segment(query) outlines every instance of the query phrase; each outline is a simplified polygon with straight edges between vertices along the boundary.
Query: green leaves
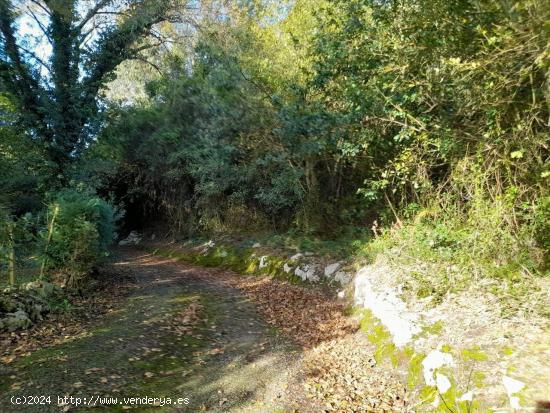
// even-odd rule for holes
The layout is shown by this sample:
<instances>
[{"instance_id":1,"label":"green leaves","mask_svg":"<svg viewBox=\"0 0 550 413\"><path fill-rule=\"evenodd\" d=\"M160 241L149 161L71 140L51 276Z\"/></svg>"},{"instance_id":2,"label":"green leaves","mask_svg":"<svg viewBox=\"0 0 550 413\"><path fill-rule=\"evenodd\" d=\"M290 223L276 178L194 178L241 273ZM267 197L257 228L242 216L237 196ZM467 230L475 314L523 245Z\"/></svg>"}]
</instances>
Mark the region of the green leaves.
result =
<instances>
[{"instance_id":1,"label":"green leaves","mask_svg":"<svg viewBox=\"0 0 550 413\"><path fill-rule=\"evenodd\" d=\"M33 13L33 8L17 8L16 2L0 0L0 87L11 93L17 105L20 123L26 133L43 142L50 160L58 166L58 176L68 183L67 168L75 159L80 157L94 137L95 128L98 124L98 95L102 87L112 78L112 74L119 64L128 59L138 57L142 47L137 43L149 34L153 26L168 17L174 5L174 1L131 1L117 6L110 0L96 2L93 6L76 0L42 2ZM37 33L31 36L37 48L46 49L51 48L51 54L45 57L26 49L25 34L21 30L20 19L27 19ZM41 42L38 33L43 36Z\"/></svg>"},{"instance_id":2,"label":"green leaves","mask_svg":"<svg viewBox=\"0 0 550 413\"><path fill-rule=\"evenodd\" d=\"M47 224L41 233L43 259L47 270L64 273L67 284L77 284L106 253L113 240L116 215L113 207L109 204L89 191L83 190L66 189L51 195L51 201L48 207L47 216Z\"/></svg>"}]
</instances>

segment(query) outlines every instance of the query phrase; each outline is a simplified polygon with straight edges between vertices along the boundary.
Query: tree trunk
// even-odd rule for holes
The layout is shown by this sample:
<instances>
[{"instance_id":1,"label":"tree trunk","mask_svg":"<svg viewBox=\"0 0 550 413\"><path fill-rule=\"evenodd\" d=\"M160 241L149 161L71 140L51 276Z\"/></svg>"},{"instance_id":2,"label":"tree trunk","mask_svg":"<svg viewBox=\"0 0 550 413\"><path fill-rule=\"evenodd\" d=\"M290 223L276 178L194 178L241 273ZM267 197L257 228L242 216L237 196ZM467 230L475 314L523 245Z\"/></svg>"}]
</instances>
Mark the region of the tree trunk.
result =
<instances>
[{"instance_id":1,"label":"tree trunk","mask_svg":"<svg viewBox=\"0 0 550 413\"><path fill-rule=\"evenodd\" d=\"M44 250L44 256L42 260L39 277L40 281L41 279L42 281L45 269L45 268L47 261L47 255L49 244L50 244L53 233L54 226L56 218L59 212L59 205L55 205L52 217L48 227L48 234L45 247Z\"/></svg>"},{"instance_id":2,"label":"tree trunk","mask_svg":"<svg viewBox=\"0 0 550 413\"><path fill-rule=\"evenodd\" d=\"M10 223L8 226L8 277L9 285L14 286L15 284L15 252L14 239L13 228L14 224Z\"/></svg>"}]
</instances>

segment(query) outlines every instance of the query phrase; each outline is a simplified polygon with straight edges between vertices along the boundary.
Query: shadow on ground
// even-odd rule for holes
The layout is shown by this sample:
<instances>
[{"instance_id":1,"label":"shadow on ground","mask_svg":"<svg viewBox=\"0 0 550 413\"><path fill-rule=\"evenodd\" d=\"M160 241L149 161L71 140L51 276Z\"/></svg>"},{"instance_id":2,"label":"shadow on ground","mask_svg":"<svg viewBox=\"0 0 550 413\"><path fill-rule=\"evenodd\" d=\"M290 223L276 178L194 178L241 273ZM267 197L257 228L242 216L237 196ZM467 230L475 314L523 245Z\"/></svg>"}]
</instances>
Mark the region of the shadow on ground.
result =
<instances>
[{"instance_id":1,"label":"shadow on ground","mask_svg":"<svg viewBox=\"0 0 550 413\"><path fill-rule=\"evenodd\" d=\"M38 412L102 410L110 411L137 410L208 412L247 411L261 412L282 411L289 407L283 396L301 353L293 345L281 339L272 328L264 323L252 304L235 289L195 275L196 269L129 250L122 250L113 266L131 269L138 281L136 289L127 300L78 337L66 337L62 344L39 350L0 369L0 407L2 412ZM156 406L133 405L122 398L188 399L189 404ZM98 402L97 397L117 398L115 405L89 406L58 405L58 397L73 396L92 404ZM51 396L49 405L12 405L12 397L32 396Z\"/></svg>"}]
</instances>

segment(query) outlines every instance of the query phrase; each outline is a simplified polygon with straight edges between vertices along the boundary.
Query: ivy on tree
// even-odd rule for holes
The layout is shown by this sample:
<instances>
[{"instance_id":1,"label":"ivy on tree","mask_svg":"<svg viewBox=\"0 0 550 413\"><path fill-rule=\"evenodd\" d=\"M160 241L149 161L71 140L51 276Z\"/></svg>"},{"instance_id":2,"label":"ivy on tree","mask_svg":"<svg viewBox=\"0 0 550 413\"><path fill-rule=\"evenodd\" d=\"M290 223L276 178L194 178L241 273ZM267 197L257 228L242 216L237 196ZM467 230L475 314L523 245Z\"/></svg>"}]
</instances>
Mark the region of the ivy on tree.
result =
<instances>
[{"instance_id":1,"label":"ivy on tree","mask_svg":"<svg viewBox=\"0 0 550 413\"><path fill-rule=\"evenodd\" d=\"M153 26L163 21L176 19L177 0L131 0L120 2L113 0L97 0L91 3L77 0L0 0L0 88L8 92L19 110L21 126L37 141L43 143L50 159L55 165L61 177L66 170L66 166L79 156L90 142L98 111L98 95L103 85L112 79L115 68L125 60L138 58L143 49L158 46L158 42L146 42L142 40L154 33ZM40 33L32 37L41 36L51 47L50 57L44 61L34 49L26 47L23 34L21 19L29 19Z\"/></svg>"}]
</instances>

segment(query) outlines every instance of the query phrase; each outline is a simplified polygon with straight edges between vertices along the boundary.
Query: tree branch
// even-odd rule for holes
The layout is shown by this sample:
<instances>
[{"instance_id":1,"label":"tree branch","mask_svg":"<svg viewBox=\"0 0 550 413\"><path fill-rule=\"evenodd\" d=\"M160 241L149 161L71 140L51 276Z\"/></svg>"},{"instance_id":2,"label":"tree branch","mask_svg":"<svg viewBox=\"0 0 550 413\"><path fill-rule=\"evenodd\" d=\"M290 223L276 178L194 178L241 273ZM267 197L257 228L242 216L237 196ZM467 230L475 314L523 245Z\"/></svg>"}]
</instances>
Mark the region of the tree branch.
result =
<instances>
[{"instance_id":1,"label":"tree branch","mask_svg":"<svg viewBox=\"0 0 550 413\"><path fill-rule=\"evenodd\" d=\"M21 46L18 46L20 50L26 53L31 56L35 60L43 67L46 69L51 73L51 70L49 66L33 52Z\"/></svg>"},{"instance_id":2,"label":"tree branch","mask_svg":"<svg viewBox=\"0 0 550 413\"><path fill-rule=\"evenodd\" d=\"M164 20L166 14L169 8L169 2L161 1L161 2L150 5L150 10L145 10L141 9L135 12L118 27L110 32L105 33L101 42L101 47L97 50L89 55L88 60L92 65L89 71L89 75L83 80L83 89L86 95L91 96L96 94L106 75L110 73L123 61L129 58L134 58L136 53L140 51L140 48L130 50L130 46L138 40L145 34L150 31L152 26Z\"/></svg>"},{"instance_id":3,"label":"tree branch","mask_svg":"<svg viewBox=\"0 0 550 413\"><path fill-rule=\"evenodd\" d=\"M53 41L49 34L47 30L39 20L38 18L32 10L28 9L28 12L33 19L35 21L42 32L46 37L50 43L51 44L53 44Z\"/></svg>"},{"instance_id":4,"label":"tree branch","mask_svg":"<svg viewBox=\"0 0 550 413\"><path fill-rule=\"evenodd\" d=\"M51 12L43 5L38 1L36 0L31 0L32 3L38 6L41 10L45 12L46 14L51 15Z\"/></svg>"},{"instance_id":5,"label":"tree branch","mask_svg":"<svg viewBox=\"0 0 550 413\"><path fill-rule=\"evenodd\" d=\"M129 60L133 60L140 61L147 64L151 66L162 76L164 75L164 74L160 68L160 67L153 63L143 57L139 56L135 56L135 57L129 59Z\"/></svg>"},{"instance_id":6,"label":"tree branch","mask_svg":"<svg viewBox=\"0 0 550 413\"><path fill-rule=\"evenodd\" d=\"M2 62L2 77L6 86L17 98L21 100L34 117L43 120L44 116L39 107L39 96L44 95L38 81L32 75L30 69L21 57L18 45L17 45L13 27L14 16L8 0L0 0L0 31L2 34L4 46L4 52L8 60Z\"/></svg>"},{"instance_id":7,"label":"tree branch","mask_svg":"<svg viewBox=\"0 0 550 413\"><path fill-rule=\"evenodd\" d=\"M93 8L88 11L88 12L78 25L77 25L75 29L77 33L81 32L85 25L96 15L97 15L100 10L108 5L114 1L112 0L100 0Z\"/></svg>"}]
</instances>

